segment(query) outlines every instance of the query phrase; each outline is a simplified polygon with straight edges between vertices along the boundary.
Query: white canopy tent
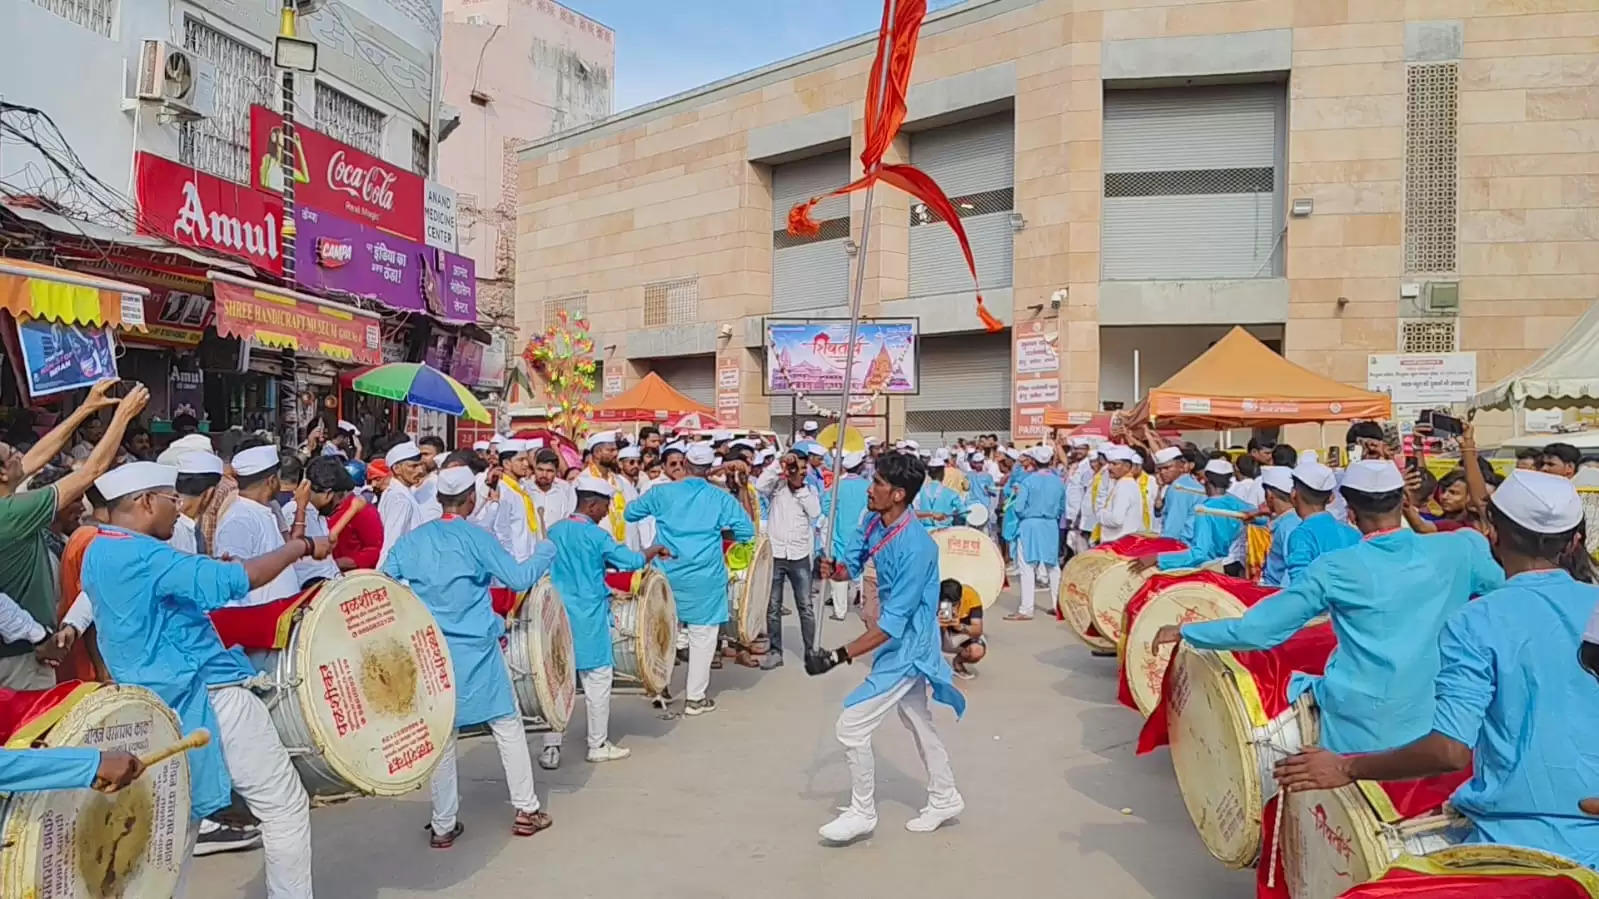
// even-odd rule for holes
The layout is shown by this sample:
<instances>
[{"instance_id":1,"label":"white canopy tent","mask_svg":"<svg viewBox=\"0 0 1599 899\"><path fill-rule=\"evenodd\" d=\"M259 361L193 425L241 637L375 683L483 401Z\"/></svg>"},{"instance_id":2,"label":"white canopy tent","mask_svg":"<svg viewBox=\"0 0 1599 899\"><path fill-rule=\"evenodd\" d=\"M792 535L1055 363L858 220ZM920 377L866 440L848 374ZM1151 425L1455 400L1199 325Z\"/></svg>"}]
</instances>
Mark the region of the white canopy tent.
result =
<instances>
[{"instance_id":1,"label":"white canopy tent","mask_svg":"<svg viewBox=\"0 0 1599 899\"><path fill-rule=\"evenodd\" d=\"M1477 394L1470 405L1478 409L1544 409L1599 404L1599 303L1596 303L1575 323L1565 337L1528 366Z\"/></svg>"}]
</instances>

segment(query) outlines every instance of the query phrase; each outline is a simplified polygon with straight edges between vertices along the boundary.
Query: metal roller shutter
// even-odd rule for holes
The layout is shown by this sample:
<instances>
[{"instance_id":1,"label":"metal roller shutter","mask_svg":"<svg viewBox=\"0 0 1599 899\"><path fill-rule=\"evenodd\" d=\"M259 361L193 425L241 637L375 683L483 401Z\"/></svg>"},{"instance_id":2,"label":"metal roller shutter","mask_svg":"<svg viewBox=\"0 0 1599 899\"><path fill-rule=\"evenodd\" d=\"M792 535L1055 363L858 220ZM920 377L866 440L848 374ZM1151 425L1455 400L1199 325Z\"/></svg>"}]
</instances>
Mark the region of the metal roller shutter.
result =
<instances>
[{"instance_id":1,"label":"metal roller shutter","mask_svg":"<svg viewBox=\"0 0 1599 899\"><path fill-rule=\"evenodd\" d=\"M984 289L1011 285L1014 231L1009 221L1013 205L1014 165L1014 126L1012 113L1006 113L913 134L911 142L911 162L934 179L961 212L961 222L970 239L977 264L979 283ZM971 280L956 240L947 225L923 214L918 204L913 205L909 235L909 296L923 296L971 291Z\"/></svg>"},{"instance_id":2,"label":"metal roller shutter","mask_svg":"<svg viewBox=\"0 0 1599 899\"><path fill-rule=\"evenodd\" d=\"M1281 273L1282 191L1281 149L1285 110L1284 87L1278 84L1182 89L1106 91L1103 140L1105 183L1102 238L1102 277L1107 280L1208 279L1275 277Z\"/></svg>"},{"instance_id":3,"label":"metal roller shutter","mask_svg":"<svg viewBox=\"0 0 1599 899\"><path fill-rule=\"evenodd\" d=\"M969 437L981 433L998 433L1003 439L1008 435L1011 401L1011 340L1009 332L997 334L968 334L920 338L920 394L905 398L907 436L922 443L952 442L957 437Z\"/></svg>"},{"instance_id":4,"label":"metal roller shutter","mask_svg":"<svg viewBox=\"0 0 1599 899\"><path fill-rule=\"evenodd\" d=\"M818 239L793 238L786 234L787 216L793 206L819 194L840 187L850 180L850 157L847 150L803 159L773 167L773 312L785 312L843 305L848 302L849 259L844 247L849 235L850 202L848 197L834 197L820 202L811 215L824 228Z\"/></svg>"},{"instance_id":5,"label":"metal roller shutter","mask_svg":"<svg viewBox=\"0 0 1599 899\"><path fill-rule=\"evenodd\" d=\"M652 360L652 370L676 390L712 409L716 407L715 355L701 355L658 359Z\"/></svg>"}]
</instances>

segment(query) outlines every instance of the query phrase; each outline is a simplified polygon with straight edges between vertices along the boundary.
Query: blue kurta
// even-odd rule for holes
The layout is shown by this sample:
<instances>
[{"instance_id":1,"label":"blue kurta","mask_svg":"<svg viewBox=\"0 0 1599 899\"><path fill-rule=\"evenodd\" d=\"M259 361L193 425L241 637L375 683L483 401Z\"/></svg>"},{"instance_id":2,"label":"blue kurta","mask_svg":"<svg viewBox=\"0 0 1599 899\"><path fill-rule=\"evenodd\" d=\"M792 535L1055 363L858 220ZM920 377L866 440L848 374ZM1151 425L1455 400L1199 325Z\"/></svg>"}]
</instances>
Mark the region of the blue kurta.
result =
<instances>
[{"instance_id":1,"label":"blue kurta","mask_svg":"<svg viewBox=\"0 0 1599 899\"><path fill-rule=\"evenodd\" d=\"M1286 562L1286 552L1289 539L1301 524L1301 520L1295 511L1291 509L1276 517L1270 524L1271 538L1270 546L1263 566L1261 582L1266 586L1285 587L1290 583Z\"/></svg>"},{"instance_id":2,"label":"blue kurta","mask_svg":"<svg viewBox=\"0 0 1599 899\"><path fill-rule=\"evenodd\" d=\"M95 749L76 747L39 749L0 749L0 793L20 793L53 790L90 789L98 772L101 753Z\"/></svg>"},{"instance_id":3,"label":"blue kurta","mask_svg":"<svg viewBox=\"0 0 1599 899\"><path fill-rule=\"evenodd\" d=\"M657 526L657 542L670 550L671 558L661 560L659 566L672 587L680 621L689 625L718 625L728 620L728 575L722 547L722 530L730 530L735 543L752 540L756 532L745 511L731 495L700 477L688 477L681 481L657 486L627 505L623 518L630 523L654 516Z\"/></svg>"},{"instance_id":4,"label":"blue kurta","mask_svg":"<svg viewBox=\"0 0 1599 899\"><path fill-rule=\"evenodd\" d=\"M1320 556L1337 549L1341 549L1360 542L1361 534L1356 528L1326 511L1308 517L1289 536L1285 551L1285 575L1289 582Z\"/></svg>"},{"instance_id":5,"label":"blue kurta","mask_svg":"<svg viewBox=\"0 0 1599 899\"><path fill-rule=\"evenodd\" d=\"M1019 463L1013 466L1001 491L1002 506L1001 515L1001 538L1004 542L1014 544L1018 537L1020 520L1017 514L1016 501L1017 493L1029 474Z\"/></svg>"},{"instance_id":6,"label":"blue kurta","mask_svg":"<svg viewBox=\"0 0 1599 899\"><path fill-rule=\"evenodd\" d=\"M176 712L184 737L203 727L215 735L221 732L206 688L242 683L256 673L241 651L225 649L207 613L244 598L252 589L243 565L177 551L163 541L117 528L101 527L99 537L89 544L82 566L82 586L93 604L99 651L113 680L147 687ZM220 739L214 739L206 746L188 753L193 817L204 817L230 804L232 783L223 758Z\"/></svg>"},{"instance_id":7,"label":"blue kurta","mask_svg":"<svg viewBox=\"0 0 1599 899\"><path fill-rule=\"evenodd\" d=\"M1577 664L1577 649L1599 596L1599 587L1579 583L1559 568L1514 575L1503 586L1453 614L1437 643L1444 663L1438 673L1438 707L1433 714L1433 730L1471 747L1471 779L1456 790L1450 803L1472 820L1471 843L1496 843L1542 849L1590 866L1599 865L1599 820L1577 810L1577 799L1591 796L1599 779L1599 719L1593 716L1599 701L1599 683Z\"/></svg>"},{"instance_id":8,"label":"blue kurta","mask_svg":"<svg viewBox=\"0 0 1599 899\"><path fill-rule=\"evenodd\" d=\"M1017 523L1016 536L1020 559L1027 564L1057 565L1060 557L1060 520L1064 512L1066 497L1064 485L1060 478L1051 476L1034 476L1023 480L1013 501Z\"/></svg>"},{"instance_id":9,"label":"blue kurta","mask_svg":"<svg viewBox=\"0 0 1599 899\"><path fill-rule=\"evenodd\" d=\"M1181 538L1188 549L1159 555L1157 561L1159 570L1173 570L1199 567L1209 562L1226 558L1245 523L1234 517L1223 515L1209 515L1193 512ZM1230 493L1219 496L1206 498L1195 506L1231 512L1253 512L1257 508Z\"/></svg>"},{"instance_id":10,"label":"blue kurta","mask_svg":"<svg viewBox=\"0 0 1599 899\"><path fill-rule=\"evenodd\" d=\"M992 511L995 499L994 492L994 478L984 471L971 471L966 473L968 488L966 499L967 504L980 504L988 508Z\"/></svg>"},{"instance_id":11,"label":"blue kurta","mask_svg":"<svg viewBox=\"0 0 1599 899\"><path fill-rule=\"evenodd\" d=\"M611 593L604 579L607 567L620 571L637 571L645 565L644 556L615 541L611 534L588 518L573 516L549 527L549 541L556 548L550 577L552 585L565 606L571 626L576 669L584 671L613 666L613 646L611 638Z\"/></svg>"},{"instance_id":12,"label":"blue kurta","mask_svg":"<svg viewBox=\"0 0 1599 899\"><path fill-rule=\"evenodd\" d=\"M495 582L517 592L529 590L548 569L556 549L547 541L539 541L527 561L519 563L485 530L454 515L428 522L397 539L381 567L386 574L408 584L433 614L447 641L457 682L456 727L470 726L517 714L516 702L500 645L506 629L504 619L494 612L488 587Z\"/></svg>"},{"instance_id":13,"label":"blue kurta","mask_svg":"<svg viewBox=\"0 0 1599 899\"><path fill-rule=\"evenodd\" d=\"M1161 535L1173 539L1182 539L1193 515L1193 509L1206 498L1203 486L1190 474L1184 474L1166 488L1162 508Z\"/></svg>"},{"instance_id":14,"label":"blue kurta","mask_svg":"<svg viewBox=\"0 0 1599 899\"><path fill-rule=\"evenodd\" d=\"M831 550L826 554L835 559L842 557L851 536L868 514L867 496L870 480L863 476L846 474L837 486L839 512L834 525ZM824 520L831 512L834 492L828 491L822 495L820 506Z\"/></svg>"},{"instance_id":15,"label":"blue kurta","mask_svg":"<svg viewBox=\"0 0 1599 899\"><path fill-rule=\"evenodd\" d=\"M939 481L929 480L923 484L917 494L912 509L913 513L921 513L946 516L941 519L918 517L921 524L928 532L959 525L963 509L959 494Z\"/></svg>"},{"instance_id":16,"label":"blue kurta","mask_svg":"<svg viewBox=\"0 0 1599 899\"><path fill-rule=\"evenodd\" d=\"M1599 780L1599 720L1593 713L1599 702L1599 683L1575 661L1584 628L1599 601L1599 588L1574 581L1565 571L1557 569L1517 574L1496 590L1452 615L1438 641L1443 662L1437 678L1433 730L1473 748L1473 778L1456 791L1450 803L1470 819L1474 829L1468 841L1529 847L1562 855L1592 868L1599 864L1599 820L1577 810L1577 799L1592 795Z\"/></svg>"},{"instance_id":17,"label":"blue kurta","mask_svg":"<svg viewBox=\"0 0 1599 899\"><path fill-rule=\"evenodd\" d=\"M937 618L940 576L937 545L924 529L915 527L913 521L898 529L883 524L880 516L871 516L865 525L852 531L849 547L840 560L852 578L859 578L868 560L875 562L879 600L878 626L890 639L875 651L867 679L844 699L846 708L884 694L905 678L921 677L931 686L933 698L953 708L958 716L964 713L965 697L953 686L952 671L941 650L941 633Z\"/></svg>"},{"instance_id":18,"label":"blue kurta","mask_svg":"<svg viewBox=\"0 0 1599 899\"><path fill-rule=\"evenodd\" d=\"M1407 744L1431 731L1434 708L1433 686L1440 664L1437 636L1450 616L1475 596L1498 587L1505 580L1482 535L1468 531L1423 536L1401 530L1374 534L1352 547L1326 554L1309 566L1289 587L1252 607L1243 617L1183 625L1182 637L1197 648L1220 650L1267 649L1281 644L1315 616L1328 612L1338 642L1321 677L1295 673L1287 697L1291 702L1308 688L1320 709L1323 747L1341 753L1382 751Z\"/></svg>"}]
</instances>

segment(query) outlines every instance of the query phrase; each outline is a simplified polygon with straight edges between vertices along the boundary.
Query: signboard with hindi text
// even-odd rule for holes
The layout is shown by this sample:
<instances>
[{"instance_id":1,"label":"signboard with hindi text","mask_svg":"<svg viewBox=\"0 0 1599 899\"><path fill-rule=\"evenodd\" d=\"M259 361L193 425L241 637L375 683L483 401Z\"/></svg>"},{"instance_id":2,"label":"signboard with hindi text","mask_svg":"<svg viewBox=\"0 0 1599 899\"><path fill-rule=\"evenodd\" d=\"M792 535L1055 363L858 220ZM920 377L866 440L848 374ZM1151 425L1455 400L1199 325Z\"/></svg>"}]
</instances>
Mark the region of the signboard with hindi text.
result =
<instances>
[{"instance_id":1,"label":"signboard with hindi text","mask_svg":"<svg viewBox=\"0 0 1599 899\"><path fill-rule=\"evenodd\" d=\"M1367 389L1388 394L1396 405L1435 407L1467 402L1477 393L1476 360L1474 352L1427 354L1372 354L1368 356Z\"/></svg>"},{"instance_id":2,"label":"signboard with hindi text","mask_svg":"<svg viewBox=\"0 0 1599 899\"><path fill-rule=\"evenodd\" d=\"M1012 418L1011 428L1013 440L1033 440L1042 438L1049 432L1044 418L1047 411L1060 405L1061 397L1059 374L1058 325L1054 317L1015 323L1013 327Z\"/></svg>"},{"instance_id":3,"label":"signboard with hindi text","mask_svg":"<svg viewBox=\"0 0 1599 899\"><path fill-rule=\"evenodd\" d=\"M849 340L848 320L817 320L803 321L766 319L766 370L763 388L767 395L812 394L837 394L843 389L843 375ZM914 319L872 319L859 322L851 378L852 394L909 395L919 392L918 320Z\"/></svg>"}]
</instances>

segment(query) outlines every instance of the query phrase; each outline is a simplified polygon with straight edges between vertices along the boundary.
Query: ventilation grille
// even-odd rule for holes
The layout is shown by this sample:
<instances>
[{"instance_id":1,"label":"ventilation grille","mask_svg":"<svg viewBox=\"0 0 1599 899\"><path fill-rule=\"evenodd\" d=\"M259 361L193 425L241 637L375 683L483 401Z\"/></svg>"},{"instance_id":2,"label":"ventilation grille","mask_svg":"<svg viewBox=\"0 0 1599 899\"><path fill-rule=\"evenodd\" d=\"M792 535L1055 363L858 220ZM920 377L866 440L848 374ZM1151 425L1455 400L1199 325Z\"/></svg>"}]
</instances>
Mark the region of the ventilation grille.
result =
<instances>
[{"instance_id":1,"label":"ventilation grille","mask_svg":"<svg viewBox=\"0 0 1599 899\"><path fill-rule=\"evenodd\" d=\"M554 326L558 321L560 312L564 310L570 320L585 319L587 315L587 291L545 298L543 302L543 327L548 328Z\"/></svg>"},{"instance_id":2,"label":"ventilation grille","mask_svg":"<svg viewBox=\"0 0 1599 899\"><path fill-rule=\"evenodd\" d=\"M1448 273L1457 269L1458 177L1457 111L1459 71L1456 63L1412 65L1407 69L1407 98L1404 229L1406 273Z\"/></svg>"},{"instance_id":3,"label":"ventilation grille","mask_svg":"<svg viewBox=\"0 0 1599 899\"><path fill-rule=\"evenodd\" d=\"M1400 322L1400 352L1405 353L1449 353L1457 351L1457 322L1454 318L1442 319L1412 320Z\"/></svg>"},{"instance_id":4,"label":"ventilation grille","mask_svg":"<svg viewBox=\"0 0 1599 899\"><path fill-rule=\"evenodd\" d=\"M698 277L691 277L653 282L644 284L643 327L656 327L694 322L698 316Z\"/></svg>"}]
</instances>

